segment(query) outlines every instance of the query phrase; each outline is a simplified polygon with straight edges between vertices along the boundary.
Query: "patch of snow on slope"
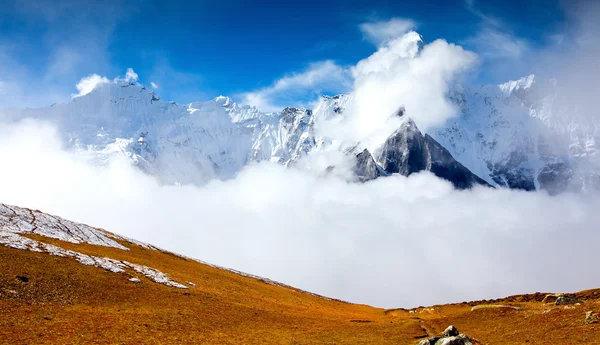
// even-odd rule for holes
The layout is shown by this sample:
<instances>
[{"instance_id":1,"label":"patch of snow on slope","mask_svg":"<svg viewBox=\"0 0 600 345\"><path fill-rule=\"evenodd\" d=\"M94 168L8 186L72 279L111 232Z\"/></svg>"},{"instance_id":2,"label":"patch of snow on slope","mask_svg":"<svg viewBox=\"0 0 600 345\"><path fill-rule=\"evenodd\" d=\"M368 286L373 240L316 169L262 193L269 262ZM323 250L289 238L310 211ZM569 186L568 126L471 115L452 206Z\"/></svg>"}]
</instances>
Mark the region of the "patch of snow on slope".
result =
<instances>
[{"instance_id":1,"label":"patch of snow on slope","mask_svg":"<svg viewBox=\"0 0 600 345\"><path fill-rule=\"evenodd\" d=\"M14 206L9 206L4 204L0 204L0 229L5 232L20 233L27 233L36 234L76 244L85 243L110 247L126 250L129 249L115 241L118 237L98 229L83 224L77 223L54 216L49 215L36 210L31 210Z\"/></svg>"},{"instance_id":2,"label":"patch of snow on slope","mask_svg":"<svg viewBox=\"0 0 600 345\"><path fill-rule=\"evenodd\" d=\"M98 232L98 235L88 236L83 240L82 236L71 232L80 227L73 228L70 224L77 224L72 222L35 211L0 204L0 244L12 248L48 254L63 257L70 257L84 265L102 268L112 273L127 273L124 269L132 269L153 281L167 286L179 288L187 288L186 286L170 279L168 275L156 269L146 266L104 257L93 256L70 250L21 236L21 234L37 234L77 244L86 243L102 245L123 249L129 249L105 237L103 242L97 240L105 234L96 229L90 228L90 232ZM59 235L62 230L65 235ZM109 245L112 241L116 245Z\"/></svg>"},{"instance_id":3,"label":"patch of snow on slope","mask_svg":"<svg viewBox=\"0 0 600 345\"><path fill-rule=\"evenodd\" d=\"M153 281L162 284L169 286L178 288L187 289L187 286L174 281L170 280L167 274L147 266L139 265L130 263L124 261L123 263L127 266L133 268L137 272L144 275Z\"/></svg>"}]
</instances>

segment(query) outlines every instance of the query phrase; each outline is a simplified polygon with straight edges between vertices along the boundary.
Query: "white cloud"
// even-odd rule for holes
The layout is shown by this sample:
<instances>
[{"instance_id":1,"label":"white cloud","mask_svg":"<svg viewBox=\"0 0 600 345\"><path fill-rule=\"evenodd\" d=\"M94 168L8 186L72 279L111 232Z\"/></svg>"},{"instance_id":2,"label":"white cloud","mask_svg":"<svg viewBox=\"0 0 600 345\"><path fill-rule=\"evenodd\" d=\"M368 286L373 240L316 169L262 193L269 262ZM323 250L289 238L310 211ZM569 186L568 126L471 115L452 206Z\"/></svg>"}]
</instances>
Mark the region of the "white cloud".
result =
<instances>
[{"instance_id":1,"label":"white cloud","mask_svg":"<svg viewBox=\"0 0 600 345\"><path fill-rule=\"evenodd\" d=\"M491 27L483 27L475 36L470 38L465 41L465 44L469 44L473 46L481 56L494 59L505 58L519 59L529 51L529 43L525 40L517 37L507 32Z\"/></svg>"},{"instance_id":2,"label":"white cloud","mask_svg":"<svg viewBox=\"0 0 600 345\"><path fill-rule=\"evenodd\" d=\"M14 125L0 125L0 161L7 162L0 171L1 202L36 208L152 243L161 247L214 263L269 277L311 291L350 301L388 307L403 307L496 297L535 291L571 291L598 286L598 279L587 266L573 263L593 263L600 259L597 248L600 198L571 195L551 197L545 194L481 188L468 191L455 191L449 184L426 173L409 177L394 176L362 184L350 184L343 180L270 164L250 166L233 181L214 181L203 187L159 185L155 180L133 168L124 158L115 160L105 169L89 165L81 157L62 151L54 129L41 123L29 121Z\"/></svg>"},{"instance_id":3,"label":"white cloud","mask_svg":"<svg viewBox=\"0 0 600 345\"><path fill-rule=\"evenodd\" d=\"M114 78L113 82L118 83L124 83L137 82L139 78L138 74L131 68L128 68L124 77L118 77Z\"/></svg>"},{"instance_id":4,"label":"white cloud","mask_svg":"<svg viewBox=\"0 0 600 345\"><path fill-rule=\"evenodd\" d=\"M151 81L150 83L152 88L154 89L158 89L159 88L158 84L155 84L157 83Z\"/></svg>"},{"instance_id":5,"label":"white cloud","mask_svg":"<svg viewBox=\"0 0 600 345\"><path fill-rule=\"evenodd\" d=\"M128 68L126 72L125 81L130 82L136 82L138 79L138 74L134 72L134 71L132 68Z\"/></svg>"},{"instance_id":6,"label":"white cloud","mask_svg":"<svg viewBox=\"0 0 600 345\"><path fill-rule=\"evenodd\" d=\"M327 91L332 92L341 92L345 91L348 84L348 75L346 70L331 60L313 63L305 70L299 73L294 73L286 76L274 82L271 86L247 93L241 95L244 104L252 105L263 111L280 111L283 107L293 105L303 98L309 98L305 101L311 101L318 97L319 93Z\"/></svg>"},{"instance_id":7,"label":"white cloud","mask_svg":"<svg viewBox=\"0 0 600 345\"><path fill-rule=\"evenodd\" d=\"M319 124L319 130L324 134L332 135L336 138L351 145L360 142L372 152L379 145L395 130L400 126L401 118L395 115L401 106L405 108L407 116L413 119L419 128L425 132L433 127L441 125L449 118L456 114L456 109L446 97L449 85L458 74L473 66L477 59L475 54L442 40L437 40L424 46L420 52L422 41L420 35L415 32L411 32L380 47L378 51L358 63L352 70L354 81L353 96L345 114L339 118Z\"/></svg>"},{"instance_id":8,"label":"white cloud","mask_svg":"<svg viewBox=\"0 0 600 345\"><path fill-rule=\"evenodd\" d=\"M83 78L79 81L76 85L78 92L77 94L72 94L72 98L79 97L88 94L98 86L104 84L112 82L107 78L94 73ZM138 79L138 75L132 68L128 68L126 72L125 77L118 77L114 78L113 83L128 82L136 82ZM151 83L154 87L155 83Z\"/></svg>"},{"instance_id":9,"label":"white cloud","mask_svg":"<svg viewBox=\"0 0 600 345\"><path fill-rule=\"evenodd\" d=\"M100 85L105 84L111 82L105 77L101 76L97 74L92 74L88 76L81 79L76 85L78 92L77 94L72 94L73 98L82 96L87 94L91 92L95 88Z\"/></svg>"},{"instance_id":10,"label":"white cloud","mask_svg":"<svg viewBox=\"0 0 600 345\"><path fill-rule=\"evenodd\" d=\"M360 24L359 27L365 38L374 44L380 46L388 42L393 39L397 38L416 28L416 24L413 20L402 18L392 18L392 19L385 21L368 22Z\"/></svg>"},{"instance_id":11,"label":"white cloud","mask_svg":"<svg viewBox=\"0 0 600 345\"><path fill-rule=\"evenodd\" d=\"M519 59L530 50L530 45L528 41L517 36L509 29L511 28L499 19L484 13L477 7L474 0L465 0L465 7L473 14L481 19L479 31L473 36L464 41L465 44L473 47L481 56L491 59L501 59L506 58L515 59Z\"/></svg>"}]
</instances>

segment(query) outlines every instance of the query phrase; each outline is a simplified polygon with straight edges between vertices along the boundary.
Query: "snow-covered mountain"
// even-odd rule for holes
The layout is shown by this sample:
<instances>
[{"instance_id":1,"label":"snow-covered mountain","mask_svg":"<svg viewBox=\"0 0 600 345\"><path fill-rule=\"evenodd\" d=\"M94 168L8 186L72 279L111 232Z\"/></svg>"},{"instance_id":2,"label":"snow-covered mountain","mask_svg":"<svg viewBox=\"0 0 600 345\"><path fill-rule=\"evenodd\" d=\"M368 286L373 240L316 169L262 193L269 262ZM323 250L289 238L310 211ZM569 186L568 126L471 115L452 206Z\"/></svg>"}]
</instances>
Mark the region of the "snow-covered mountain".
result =
<instances>
[{"instance_id":1,"label":"snow-covered mountain","mask_svg":"<svg viewBox=\"0 0 600 345\"><path fill-rule=\"evenodd\" d=\"M11 111L9 115L13 119L28 117L56 122L68 148L87 154L95 164L104 164L111 155L120 154L130 157L137 166L165 183L202 184L212 179L230 179L251 162L268 161L288 165L306 155L328 148L331 142L328 138L317 135L316 124L319 120L343 116L351 104L352 95L322 96L314 110L289 107L275 113L263 113L251 106L237 104L228 97L220 96L211 101L186 104L164 101L150 89L136 83L120 81L98 85L93 91L63 104L56 104L45 108ZM356 148L346 151L358 157L355 169L357 180L364 181L394 173L408 174L422 170L428 170L460 187L467 187L475 183L529 190L544 189L554 193L570 189L587 189L600 184L596 151L598 123L577 115L576 108L563 105L555 81L538 81L534 75L515 81L511 81L501 85L453 86L448 96L460 111L458 116L450 120L442 127L422 134L411 120L404 124L415 131L396 131L375 153ZM422 164L415 164L415 158L424 157ZM422 147L418 153L408 150L415 147Z\"/></svg>"},{"instance_id":2,"label":"snow-covered mountain","mask_svg":"<svg viewBox=\"0 0 600 345\"><path fill-rule=\"evenodd\" d=\"M539 80L532 75L521 79L498 85L463 86L457 85L451 90L449 97L460 110L459 116L448 121L443 127L434 131L430 134L450 151L454 157L472 171L492 185L529 190L543 189L553 193L569 190L596 189L600 181L597 171L598 158L596 148L598 123L579 113L575 104L570 104L561 98L561 92L554 80Z\"/></svg>"},{"instance_id":3,"label":"snow-covered mountain","mask_svg":"<svg viewBox=\"0 0 600 345\"><path fill-rule=\"evenodd\" d=\"M99 85L90 93L74 99L67 103L39 109L27 109L11 114L14 119L27 117L47 120L56 123L68 147L84 152L96 163L101 164L112 154L123 154L129 157L143 170L158 177L165 183L191 183L200 184L214 178L231 178L247 163L252 137L245 129L232 122L230 117L221 104L215 101L193 103L186 105L164 101L150 89L134 83L108 83Z\"/></svg>"}]
</instances>

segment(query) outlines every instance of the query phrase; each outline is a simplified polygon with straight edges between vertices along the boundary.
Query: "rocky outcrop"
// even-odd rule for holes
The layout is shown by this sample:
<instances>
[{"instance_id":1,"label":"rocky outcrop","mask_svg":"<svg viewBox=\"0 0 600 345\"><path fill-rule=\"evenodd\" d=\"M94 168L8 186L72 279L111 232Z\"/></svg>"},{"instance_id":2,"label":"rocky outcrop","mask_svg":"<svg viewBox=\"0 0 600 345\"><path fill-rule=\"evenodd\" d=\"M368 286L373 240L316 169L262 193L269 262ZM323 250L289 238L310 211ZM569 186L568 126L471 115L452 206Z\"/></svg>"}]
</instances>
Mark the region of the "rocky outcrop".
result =
<instances>
[{"instance_id":1,"label":"rocky outcrop","mask_svg":"<svg viewBox=\"0 0 600 345\"><path fill-rule=\"evenodd\" d=\"M542 303L555 303L556 301L559 297L564 296L561 294L548 294L543 298Z\"/></svg>"},{"instance_id":2,"label":"rocky outcrop","mask_svg":"<svg viewBox=\"0 0 600 345\"><path fill-rule=\"evenodd\" d=\"M577 298L568 296L561 296L557 298L555 302L556 305L569 305L581 303Z\"/></svg>"},{"instance_id":3,"label":"rocky outcrop","mask_svg":"<svg viewBox=\"0 0 600 345\"><path fill-rule=\"evenodd\" d=\"M377 160L385 172L390 174L397 173L406 176L422 171L429 171L441 178L450 181L456 188L463 189L472 187L476 185L484 185L489 186L489 184L474 174L455 159L445 148L429 135L423 135L412 120L407 119L405 123L388 138L379 152L377 156Z\"/></svg>"},{"instance_id":4,"label":"rocky outcrop","mask_svg":"<svg viewBox=\"0 0 600 345\"><path fill-rule=\"evenodd\" d=\"M354 167L354 172L357 177L359 181L364 182L375 179L382 176L380 169L369 151L366 149L359 153L356 157L356 163Z\"/></svg>"},{"instance_id":5,"label":"rocky outcrop","mask_svg":"<svg viewBox=\"0 0 600 345\"><path fill-rule=\"evenodd\" d=\"M468 336L463 334L459 334L458 330L453 326L449 326L443 333L441 336L432 337L421 341L416 345L472 345L474 344Z\"/></svg>"}]
</instances>

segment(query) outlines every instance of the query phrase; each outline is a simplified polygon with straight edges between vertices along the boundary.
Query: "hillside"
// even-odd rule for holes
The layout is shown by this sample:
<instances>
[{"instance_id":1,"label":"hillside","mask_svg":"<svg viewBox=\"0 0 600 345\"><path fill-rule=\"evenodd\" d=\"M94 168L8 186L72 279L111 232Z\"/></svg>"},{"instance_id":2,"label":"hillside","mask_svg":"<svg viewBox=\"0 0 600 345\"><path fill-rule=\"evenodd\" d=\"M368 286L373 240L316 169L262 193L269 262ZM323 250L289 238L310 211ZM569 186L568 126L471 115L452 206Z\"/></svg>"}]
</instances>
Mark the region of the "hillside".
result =
<instances>
[{"instance_id":1,"label":"hillside","mask_svg":"<svg viewBox=\"0 0 600 345\"><path fill-rule=\"evenodd\" d=\"M32 210L0 204L0 321L0 344L268 344L416 344L422 339L440 332L451 324L482 344L600 344L600 324L585 324L586 311L600 312L600 290L590 290L571 295L581 300L582 304L560 305L541 303L546 294L515 296L494 301L467 302L424 308L387 310L348 303L315 295L265 279L217 267L181 256L98 229ZM424 282L406 282L419 285Z\"/></svg>"}]
</instances>

